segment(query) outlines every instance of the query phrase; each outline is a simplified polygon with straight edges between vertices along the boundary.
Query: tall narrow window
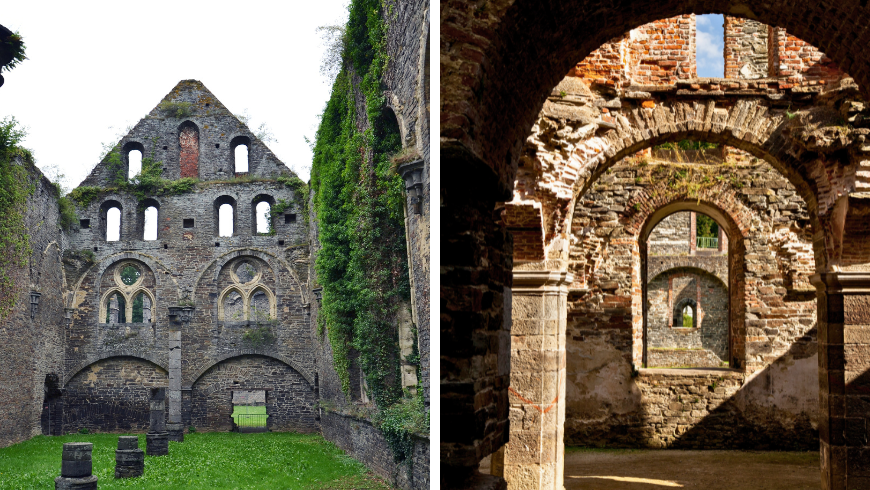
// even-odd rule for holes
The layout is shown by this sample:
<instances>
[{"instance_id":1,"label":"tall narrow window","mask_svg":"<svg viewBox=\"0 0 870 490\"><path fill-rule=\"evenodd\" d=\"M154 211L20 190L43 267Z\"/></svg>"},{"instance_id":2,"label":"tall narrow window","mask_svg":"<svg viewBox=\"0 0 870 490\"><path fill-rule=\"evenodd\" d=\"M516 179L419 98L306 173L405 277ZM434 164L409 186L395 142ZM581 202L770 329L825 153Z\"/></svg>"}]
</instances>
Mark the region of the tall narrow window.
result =
<instances>
[{"instance_id":1,"label":"tall narrow window","mask_svg":"<svg viewBox=\"0 0 870 490\"><path fill-rule=\"evenodd\" d=\"M725 47L724 18L721 14L696 15L696 49L697 73L699 77L707 77L720 78L725 76L725 58L724 54Z\"/></svg>"},{"instance_id":2,"label":"tall narrow window","mask_svg":"<svg viewBox=\"0 0 870 490\"><path fill-rule=\"evenodd\" d=\"M131 150L128 154L128 179L131 179L137 175L141 172L142 160L142 152L139 150Z\"/></svg>"},{"instance_id":3,"label":"tall narrow window","mask_svg":"<svg viewBox=\"0 0 870 490\"><path fill-rule=\"evenodd\" d=\"M144 217L144 233L143 240L157 240L158 214L157 207L151 206L145 210Z\"/></svg>"},{"instance_id":4,"label":"tall narrow window","mask_svg":"<svg viewBox=\"0 0 870 490\"><path fill-rule=\"evenodd\" d=\"M120 241L121 212L120 209L116 207L108 209L106 217L106 241Z\"/></svg>"},{"instance_id":5,"label":"tall narrow window","mask_svg":"<svg viewBox=\"0 0 870 490\"><path fill-rule=\"evenodd\" d=\"M224 237L229 237L233 236L234 229L233 216L233 206L229 204L222 204L219 208L219 236Z\"/></svg>"},{"instance_id":6,"label":"tall narrow window","mask_svg":"<svg viewBox=\"0 0 870 490\"><path fill-rule=\"evenodd\" d=\"M249 170L249 159L248 148L245 144L240 144L235 147L234 151L235 165L235 173L247 173Z\"/></svg>"},{"instance_id":7,"label":"tall narrow window","mask_svg":"<svg viewBox=\"0 0 870 490\"><path fill-rule=\"evenodd\" d=\"M256 230L258 234L267 234L272 231L271 222L272 222L271 213L271 205L267 202L261 202L256 205L256 224L257 228Z\"/></svg>"},{"instance_id":8,"label":"tall narrow window","mask_svg":"<svg viewBox=\"0 0 870 490\"><path fill-rule=\"evenodd\" d=\"M116 293L110 297L107 307L106 314L106 323L112 324L127 323L126 316L126 302L123 295Z\"/></svg>"},{"instance_id":9,"label":"tall narrow window","mask_svg":"<svg viewBox=\"0 0 870 490\"><path fill-rule=\"evenodd\" d=\"M188 121L181 125L179 135L180 159L180 174L182 178L187 177L198 177L199 138L198 129L192 122Z\"/></svg>"}]
</instances>

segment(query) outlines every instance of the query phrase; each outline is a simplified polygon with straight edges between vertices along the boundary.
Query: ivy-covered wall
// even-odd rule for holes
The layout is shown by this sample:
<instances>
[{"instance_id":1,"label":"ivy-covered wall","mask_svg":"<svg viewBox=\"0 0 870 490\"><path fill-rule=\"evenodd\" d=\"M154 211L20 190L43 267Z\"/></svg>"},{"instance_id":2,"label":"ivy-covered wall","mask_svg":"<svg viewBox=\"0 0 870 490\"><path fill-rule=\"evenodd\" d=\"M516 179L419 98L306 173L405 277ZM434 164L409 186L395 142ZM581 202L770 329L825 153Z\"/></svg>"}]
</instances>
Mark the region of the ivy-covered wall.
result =
<instances>
[{"instance_id":1,"label":"ivy-covered wall","mask_svg":"<svg viewBox=\"0 0 870 490\"><path fill-rule=\"evenodd\" d=\"M311 181L311 239L313 266L312 288L323 297L312 305L312 327L320 345L317 356L321 418L332 420L336 414L367 422L382 435L404 477L386 474L398 485L424 488L424 483L407 477L420 460L419 435L428 436L429 415L423 379L428 379L428 361L423 374L419 327L421 313L426 315L425 348L428 352L428 250L425 282L416 278L418 253L415 240L419 220L408 205L404 181L396 167L407 161L428 156L428 135L421 149L419 109L428 103L417 89L410 92L415 104L413 111L397 94L396 84L419 85L425 76L420 59L426 54L396 40L404 32L428 32L428 4L419 1L401 5L377 0L353 0L349 7L349 17L343 35L342 68L335 80L316 135ZM410 355L399 352L399 329L408 327L414 331L415 344ZM402 389L402 366L416 365L418 386ZM412 294L412 277L425 283L425 298L415 286ZM351 438L326 430L339 445ZM415 299L411 325L402 313L412 306L412 295ZM414 54L413 65L397 51L403 49ZM428 249L428 220L425 239ZM358 447L342 448L354 452Z\"/></svg>"}]
</instances>

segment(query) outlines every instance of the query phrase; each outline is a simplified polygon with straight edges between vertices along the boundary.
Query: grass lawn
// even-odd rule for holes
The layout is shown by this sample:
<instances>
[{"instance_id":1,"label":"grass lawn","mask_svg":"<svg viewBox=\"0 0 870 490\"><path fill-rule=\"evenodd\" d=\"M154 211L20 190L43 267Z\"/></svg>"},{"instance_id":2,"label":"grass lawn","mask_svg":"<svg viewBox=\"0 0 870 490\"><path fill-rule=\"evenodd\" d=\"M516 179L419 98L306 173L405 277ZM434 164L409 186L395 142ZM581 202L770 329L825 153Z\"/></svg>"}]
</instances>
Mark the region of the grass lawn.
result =
<instances>
[{"instance_id":1,"label":"grass lawn","mask_svg":"<svg viewBox=\"0 0 870 490\"><path fill-rule=\"evenodd\" d=\"M248 427L266 427L266 406L234 406L234 410L232 416L236 425ZM237 417L237 415L264 415L264 417L248 418L250 417Z\"/></svg>"},{"instance_id":2,"label":"grass lawn","mask_svg":"<svg viewBox=\"0 0 870 490\"><path fill-rule=\"evenodd\" d=\"M114 476L115 454L119 434L94 434L59 436L37 436L27 441L0 450L0 489L20 490L54 488L54 478L60 475L62 444L66 442L93 442L93 473L99 477L98 487L102 489L127 488L154 489L203 489L222 488L245 489L365 489L386 490L391 489L385 482L371 474L364 465L348 456L319 434L275 433L246 434L215 432L186 434L184 443L169 442L169 456L145 457L145 471L142 477L116 480ZM139 436L139 449L145 450L145 434Z\"/></svg>"}]
</instances>

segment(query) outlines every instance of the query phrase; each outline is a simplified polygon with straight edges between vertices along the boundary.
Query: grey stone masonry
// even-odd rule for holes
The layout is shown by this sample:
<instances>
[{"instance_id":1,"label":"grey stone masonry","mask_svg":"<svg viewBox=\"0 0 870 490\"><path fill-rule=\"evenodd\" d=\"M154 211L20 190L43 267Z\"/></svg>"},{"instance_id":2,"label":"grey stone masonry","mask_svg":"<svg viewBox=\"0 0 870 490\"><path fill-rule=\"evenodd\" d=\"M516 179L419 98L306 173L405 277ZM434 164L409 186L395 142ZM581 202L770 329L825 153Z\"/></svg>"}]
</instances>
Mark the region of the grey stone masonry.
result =
<instances>
[{"instance_id":1,"label":"grey stone masonry","mask_svg":"<svg viewBox=\"0 0 870 490\"><path fill-rule=\"evenodd\" d=\"M120 436L116 453L116 457L115 478L124 478L137 477L143 475L144 471L144 452L138 448L138 436Z\"/></svg>"},{"instance_id":2,"label":"grey stone masonry","mask_svg":"<svg viewBox=\"0 0 870 490\"><path fill-rule=\"evenodd\" d=\"M150 427L149 431L146 435L146 451L149 456L168 455L168 436L165 417L165 406L166 388L152 388L150 402Z\"/></svg>"},{"instance_id":3,"label":"grey stone masonry","mask_svg":"<svg viewBox=\"0 0 870 490\"><path fill-rule=\"evenodd\" d=\"M63 446L61 476L55 479L55 490L74 490L97 489L97 477L92 475L92 443L77 443L65 443Z\"/></svg>"}]
</instances>

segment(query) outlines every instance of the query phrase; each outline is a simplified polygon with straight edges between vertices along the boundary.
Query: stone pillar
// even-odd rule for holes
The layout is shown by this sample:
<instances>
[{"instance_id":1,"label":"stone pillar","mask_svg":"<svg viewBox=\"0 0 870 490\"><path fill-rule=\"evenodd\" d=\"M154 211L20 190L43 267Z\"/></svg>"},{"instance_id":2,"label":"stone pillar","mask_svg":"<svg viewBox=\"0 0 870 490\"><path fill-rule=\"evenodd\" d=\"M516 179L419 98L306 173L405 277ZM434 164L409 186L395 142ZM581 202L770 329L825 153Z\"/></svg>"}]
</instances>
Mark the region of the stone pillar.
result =
<instances>
[{"instance_id":1,"label":"stone pillar","mask_svg":"<svg viewBox=\"0 0 870 490\"><path fill-rule=\"evenodd\" d=\"M563 490L566 353L567 292L574 275L563 270L563 261L548 261L544 263L526 265L513 270L512 300L510 410L510 437L504 453L504 474L509 490Z\"/></svg>"},{"instance_id":2,"label":"stone pillar","mask_svg":"<svg viewBox=\"0 0 870 490\"><path fill-rule=\"evenodd\" d=\"M181 418L181 330L170 327L169 336L169 353L168 366L169 370L168 391L168 422L167 427L169 440L183 443L184 437L183 425Z\"/></svg>"},{"instance_id":3,"label":"stone pillar","mask_svg":"<svg viewBox=\"0 0 870 490\"><path fill-rule=\"evenodd\" d=\"M116 459L115 478L124 478L137 477L143 475L144 471L144 454L142 450L138 448L138 436L120 436L116 453Z\"/></svg>"},{"instance_id":4,"label":"stone pillar","mask_svg":"<svg viewBox=\"0 0 870 490\"><path fill-rule=\"evenodd\" d=\"M61 475L55 479L55 490L96 490L98 478L92 474L92 443L64 443L62 455L62 464Z\"/></svg>"},{"instance_id":5,"label":"stone pillar","mask_svg":"<svg viewBox=\"0 0 870 490\"><path fill-rule=\"evenodd\" d=\"M821 407L819 429L822 484L822 490L850 490L854 488L870 488L870 272L835 272L814 275L812 280L817 289L820 397Z\"/></svg>"},{"instance_id":6,"label":"stone pillar","mask_svg":"<svg viewBox=\"0 0 870 490\"><path fill-rule=\"evenodd\" d=\"M150 426L149 431L146 435L146 451L148 456L159 456L168 454L168 436L165 418L165 406L166 388L151 388L150 405Z\"/></svg>"},{"instance_id":7,"label":"stone pillar","mask_svg":"<svg viewBox=\"0 0 870 490\"><path fill-rule=\"evenodd\" d=\"M167 426L169 441L184 442L184 426L182 422L182 395L181 391L182 383L181 360L181 334L183 329L188 326L192 315L193 307L188 306L184 307L169 307L169 355L168 366L169 370L168 397L168 422Z\"/></svg>"}]
</instances>

